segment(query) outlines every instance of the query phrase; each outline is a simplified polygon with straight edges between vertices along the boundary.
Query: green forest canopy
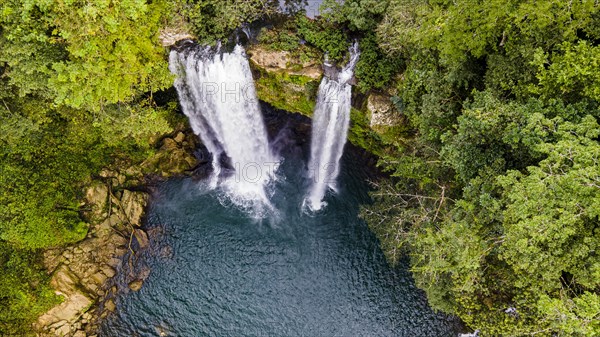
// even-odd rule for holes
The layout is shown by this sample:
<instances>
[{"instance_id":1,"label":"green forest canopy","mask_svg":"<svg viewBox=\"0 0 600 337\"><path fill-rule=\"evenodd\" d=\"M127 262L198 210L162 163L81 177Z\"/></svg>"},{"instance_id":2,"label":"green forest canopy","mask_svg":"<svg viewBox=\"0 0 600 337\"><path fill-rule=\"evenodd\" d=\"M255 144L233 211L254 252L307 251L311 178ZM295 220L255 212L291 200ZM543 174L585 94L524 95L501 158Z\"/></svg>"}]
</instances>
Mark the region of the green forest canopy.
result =
<instances>
[{"instance_id":1,"label":"green forest canopy","mask_svg":"<svg viewBox=\"0 0 600 337\"><path fill-rule=\"evenodd\" d=\"M297 45L300 39L341 61L351 39L359 38L363 55L356 71L359 92L398 90L394 102L409 124L381 138L377 152L392 178L378 183L379 189L373 195L375 203L362 211L392 263L409 253L415 278L434 308L458 316L469 326L487 336L591 336L600 335L600 152L598 119L600 115L600 5L595 0L478 0L348 0L341 2L325 0L323 16L315 21L291 16L285 46ZM173 79L167 68L167 50L158 44L159 29L179 21L206 43L222 39L245 22L275 16L276 1L251 0L95 1L0 0L0 182L4 189L0 193L0 335L25 333L33 319L57 301L50 291L38 260L41 250L81 240L88 229L79 212L83 189L90 178L118 158L135 164L152 152L152 138L171 131L175 104L157 105L152 94L171 86Z\"/></svg>"}]
</instances>

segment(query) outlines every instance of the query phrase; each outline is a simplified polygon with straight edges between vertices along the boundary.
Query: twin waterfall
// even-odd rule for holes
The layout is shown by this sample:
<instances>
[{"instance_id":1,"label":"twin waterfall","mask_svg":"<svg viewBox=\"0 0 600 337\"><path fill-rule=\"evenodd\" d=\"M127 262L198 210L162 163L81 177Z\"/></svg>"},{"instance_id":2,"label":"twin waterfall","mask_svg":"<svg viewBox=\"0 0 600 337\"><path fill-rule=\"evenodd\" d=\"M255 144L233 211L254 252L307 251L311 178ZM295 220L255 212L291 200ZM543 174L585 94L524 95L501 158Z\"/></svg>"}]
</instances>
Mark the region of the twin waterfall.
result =
<instances>
[{"instance_id":1,"label":"twin waterfall","mask_svg":"<svg viewBox=\"0 0 600 337\"><path fill-rule=\"evenodd\" d=\"M190 43L180 49L171 51L169 65L171 72L177 75L175 84L183 111L189 119L191 126L212 155L213 172L210 182L210 188L221 188L233 203L263 216L265 210L272 210L268 192L269 182L274 179L279 160L271 151L248 60L242 46L237 45L232 52L222 52L219 47L204 47ZM358 48L355 43L350 50L351 58L347 65L332 78L324 77L319 88L313 123L309 168L310 188L305 204L312 210L320 210L324 205L323 200L328 188L335 190L335 181L339 171L339 163L346 140L349 124L351 89L349 82L353 75L353 69L358 59Z\"/></svg>"}]
</instances>

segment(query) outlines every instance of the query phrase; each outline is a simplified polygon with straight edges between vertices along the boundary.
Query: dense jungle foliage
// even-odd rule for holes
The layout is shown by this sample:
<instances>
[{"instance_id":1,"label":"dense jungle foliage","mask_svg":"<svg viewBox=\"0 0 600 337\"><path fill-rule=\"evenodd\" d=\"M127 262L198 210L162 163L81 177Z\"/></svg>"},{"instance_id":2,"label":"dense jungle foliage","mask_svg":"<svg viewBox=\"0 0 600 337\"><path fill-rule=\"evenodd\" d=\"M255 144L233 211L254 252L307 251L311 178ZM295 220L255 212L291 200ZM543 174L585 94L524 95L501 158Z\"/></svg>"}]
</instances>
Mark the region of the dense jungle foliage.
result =
<instances>
[{"instance_id":1,"label":"dense jungle foliage","mask_svg":"<svg viewBox=\"0 0 600 337\"><path fill-rule=\"evenodd\" d=\"M362 55L356 70L358 92L366 94L372 91L393 93L397 112L408 124L381 138L374 150L393 178L375 183L374 202L362 212L379 238L392 264L403 254L410 255L415 279L435 309L459 316L468 326L486 336L600 336L600 65L600 4L594 0L345 0L324 0L322 16L313 21L295 13L301 1L286 1L289 17L284 29L269 38L274 49L303 50L303 57L315 57L312 49L327 53L331 59L343 62L350 41L359 39ZM59 300L48 287L48 276L41 270L40 257L43 250L82 240L87 230L81 202L85 185L103 168L121 162L136 164L152 153L155 137L173 130L176 103L157 104L154 94L171 86L173 79L167 68L167 49L159 45L160 28L183 24L204 43L226 38L244 23L277 17L277 1L253 0L98 1L0 0L0 186L0 336L29 334L31 321Z\"/></svg>"}]
</instances>

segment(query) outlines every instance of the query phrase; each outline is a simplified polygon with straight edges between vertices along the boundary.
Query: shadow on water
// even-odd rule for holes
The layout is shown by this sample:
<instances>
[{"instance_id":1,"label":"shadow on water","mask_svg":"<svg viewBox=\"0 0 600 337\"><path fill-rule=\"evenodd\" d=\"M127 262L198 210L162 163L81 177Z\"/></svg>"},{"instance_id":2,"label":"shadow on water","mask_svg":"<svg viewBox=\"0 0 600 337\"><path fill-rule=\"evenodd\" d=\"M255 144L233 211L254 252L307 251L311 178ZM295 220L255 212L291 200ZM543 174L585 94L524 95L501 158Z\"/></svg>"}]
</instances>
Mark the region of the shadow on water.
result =
<instances>
[{"instance_id":1,"label":"shadow on water","mask_svg":"<svg viewBox=\"0 0 600 337\"><path fill-rule=\"evenodd\" d=\"M366 154L348 144L343 158L339 194L326 197L328 206L318 213L308 214L300 208L308 185L304 173L308 152L306 148L311 121L302 116L286 114L284 119L280 112L263 106L272 144L280 151L283 161L272 191L272 200L279 213L274 219L253 220L242 211L220 201L219 192L208 189L203 181L195 181L191 178L173 179L158 186L149 210L146 227L151 239L150 249L141 252L132 266L134 270L151 270L140 292L127 292L127 271L121 274L117 285L124 290L117 298L117 311L102 322L100 336L428 336L456 336L459 328L457 320L433 312L428 307L425 297L415 286L405 264L398 268L391 268L387 263L375 237L358 215L360 205L369 202L367 179L374 175L373 160Z\"/></svg>"}]
</instances>

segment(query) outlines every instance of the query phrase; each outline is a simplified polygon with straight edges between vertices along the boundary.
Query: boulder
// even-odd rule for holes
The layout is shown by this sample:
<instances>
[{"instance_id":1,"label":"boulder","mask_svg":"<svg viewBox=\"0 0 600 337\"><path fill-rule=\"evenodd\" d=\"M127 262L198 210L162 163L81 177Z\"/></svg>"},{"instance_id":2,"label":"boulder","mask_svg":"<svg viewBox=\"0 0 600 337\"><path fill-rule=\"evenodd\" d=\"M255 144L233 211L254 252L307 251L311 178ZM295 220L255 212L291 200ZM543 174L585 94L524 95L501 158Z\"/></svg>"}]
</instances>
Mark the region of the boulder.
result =
<instances>
[{"instance_id":1,"label":"boulder","mask_svg":"<svg viewBox=\"0 0 600 337\"><path fill-rule=\"evenodd\" d=\"M92 206L93 213L97 216L101 215L107 203L109 193L108 188L105 184L101 182L95 181L86 191L86 199L88 203Z\"/></svg>"},{"instance_id":2,"label":"boulder","mask_svg":"<svg viewBox=\"0 0 600 337\"><path fill-rule=\"evenodd\" d=\"M71 332L71 328L69 324L65 324L56 330L56 332L55 332L57 336L66 336Z\"/></svg>"},{"instance_id":3,"label":"boulder","mask_svg":"<svg viewBox=\"0 0 600 337\"><path fill-rule=\"evenodd\" d=\"M192 169L198 165L198 160L193 154L193 150L195 145L195 141L188 141L191 139L182 138L183 133L179 133L174 139L170 138L165 138L163 141L159 152L154 156L145 161L142 165L145 171L159 173L165 177L175 175L183 174L187 171Z\"/></svg>"},{"instance_id":4,"label":"boulder","mask_svg":"<svg viewBox=\"0 0 600 337\"><path fill-rule=\"evenodd\" d=\"M121 199L121 203L122 207L128 222L135 226L140 226L145 207L147 203L148 197L147 193L124 190Z\"/></svg>"},{"instance_id":5,"label":"boulder","mask_svg":"<svg viewBox=\"0 0 600 337\"><path fill-rule=\"evenodd\" d=\"M162 46L166 47L175 45L179 41L188 39L190 40L194 39L194 36L182 30L182 28L172 27L167 27L159 31L159 40Z\"/></svg>"},{"instance_id":6,"label":"boulder","mask_svg":"<svg viewBox=\"0 0 600 337\"><path fill-rule=\"evenodd\" d=\"M91 279L99 286L100 286L104 285L107 279L106 275L105 274L101 272L97 272L91 276Z\"/></svg>"},{"instance_id":7,"label":"boulder","mask_svg":"<svg viewBox=\"0 0 600 337\"><path fill-rule=\"evenodd\" d=\"M133 291L139 291L141 288L143 284L143 281L141 280L134 280L128 284L129 288Z\"/></svg>"},{"instance_id":8,"label":"boulder","mask_svg":"<svg viewBox=\"0 0 600 337\"><path fill-rule=\"evenodd\" d=\"M73 336L74 337L86 337L86 333L83 331L80 330L76 332Z\"/></svg>"},{"instance_id":9,"label":"boulder","mask_svg":"<svg viewBox=\"0 0 600 337\"><path fill-rule=\"evenodd\" d=\"M76 292L66 297L64 302L54 307L38 318L37 325L40 328L52 326L52 325L62 321L69 322L75 322L80 316L84 312L91 306L92 302L90 299L80 292ZM69 326L69 324L63 323L62 326Z\"/></svg>"},{"instance_id":10,"label":"boulder","mask_svg":"<svg viewBox=\"0 0 600 337\"><path fill-rule=\"evenodd\" d=\"M257 47L252 49L248 52L251 53L251 60L263 68L269 70L282 69L286 69L289 61L290 61L290 53L286 51L277 51L265 49L266 48Z\"/></svg>"},{"instance_id":11,"label":"boulder","mask_svg":"<svg viewBox=\"0 0 600 337\"><path fill-rule=\"evenodd\" d=\"M115 303L113 299L108 299L104 304L104 308L109 312L113 312L115 311L116 307Z\"/></svg>"},{"instance_id":12,"label":"boulder","mask_svg":"<svg viewBox=\"0 0 600 337\"><path fill-rule=\"evenodd\" d=\"M396 110L390 96L385 94L371 93L367 100L367 109L370 115L370 127L383 126L394 126L402 123L402 117Z\"/></svg>"},{"instance_id":13,"label":"boulder","mask_svg":"<svg viewBox=\"0 0 600 337\"><path fill-rule=\"evenodd\" d=\"M171 138L165 138L162 143L161 150L164 151L170 151L178 149L179 146L177 141Z\"/></svg>"},{"instance_id":14,"label":"boulder","mask_svg":"<svg viewBox=\"0 0 600 337\"><path fill-rule=\"evenodd\" d=\"M105 265L100 268L105 275L109 278L112 278L116 273L114 269L107 265Z\"/></svg>"},{"instance_id":15,"label":"boulder","mask_svg":"<svg viewBox=\"0 0 600 337\"><path fill-rule=\"evenodd\" d=\"M135 237L140 247L141 248L145 248L149 245L149 241L148 236L145 231L144 231L141 229L135 229L134 234Z\"/></svg>"},{"instance_id":16,"label":"boulder","mask_svg":"<svg viewBox=\"0 0 600 337\"><path fill-rule=\"evenodd\" d=\"M182 132L178 132L176 136L172 139L176 142L180 144L182 144L185 139L186 138L184 133Z\"/></svg>"},{"instance_id":17,"label":"boulder","mask_svg":"<svg viewBox=\"0 0 600 337\"><path fill-rule=\"evenodd\" d=\"M71 272L67 266L63 265L55 272L51 279L50 284L52 288L61 293L68 296L76 292L77 286L79 280L75 274Z\"/></svg>"}]
</instances>

